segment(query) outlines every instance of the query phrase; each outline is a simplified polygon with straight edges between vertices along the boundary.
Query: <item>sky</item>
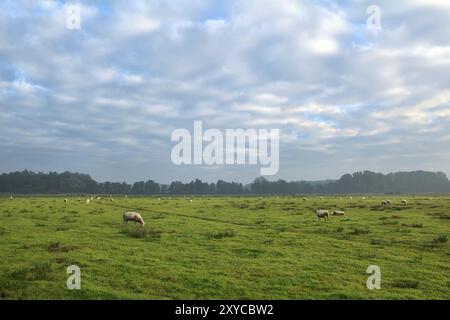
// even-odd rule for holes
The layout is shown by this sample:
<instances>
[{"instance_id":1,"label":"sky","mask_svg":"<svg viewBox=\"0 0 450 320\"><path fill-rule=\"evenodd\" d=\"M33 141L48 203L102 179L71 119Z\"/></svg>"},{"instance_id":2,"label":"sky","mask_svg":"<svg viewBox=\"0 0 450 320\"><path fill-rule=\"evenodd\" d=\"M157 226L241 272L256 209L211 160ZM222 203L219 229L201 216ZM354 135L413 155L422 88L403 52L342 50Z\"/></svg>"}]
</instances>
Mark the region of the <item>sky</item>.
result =
<instances>
[{"instance_id":1,"label":"sky","mask_svg":"<svg viewBox=\"0 0 450 320\"><path fill-rule=\"evenodd\" d=\"M356 0L277 0L65 1L6 0L0 2L0 173L26 169L36 171L72 171L87 173L99 181L134 181L151 179L164 183L176 180L187 181L197 178L210 182L222 179L248 183L260 174L260 167L253 165L176 165L171 161L172 132L180 127L193 131L194 121L202 120L204 128L229 129L280 129L279 172L267 179L314 180L339 178L343 174L363 170L382 172L424 170L450 172L450 0L378 0L381 29L368 28L367 21L371 14L366 10L374 1ZM67 28L67 5L77 5L80 9L80 29Z\"/></svg>"}]
</instances>

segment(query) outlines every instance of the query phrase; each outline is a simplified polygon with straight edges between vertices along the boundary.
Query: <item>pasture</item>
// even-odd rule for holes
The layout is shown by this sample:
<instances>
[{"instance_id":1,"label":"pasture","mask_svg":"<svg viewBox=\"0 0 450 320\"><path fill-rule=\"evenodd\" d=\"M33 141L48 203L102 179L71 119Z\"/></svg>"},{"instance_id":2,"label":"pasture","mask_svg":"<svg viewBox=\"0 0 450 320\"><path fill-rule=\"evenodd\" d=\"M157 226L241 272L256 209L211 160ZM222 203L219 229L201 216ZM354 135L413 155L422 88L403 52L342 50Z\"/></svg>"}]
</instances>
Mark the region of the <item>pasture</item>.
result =
<instances>
[{"instance_id":1,"label":"pasture","mask_svg":"<svg viewBox=\"0 0 450 320\"><path fill-rule=\"evenodd\" d=\"M67 204L62 197L0 197L0 299L450 299L450 245L447 240L450 230L450 196L441 196L437 199L426 196L378 196L365 199L356 195L352 198L331 196L317 197L288 196L256 197L192 197L192 203L184 197L116 197L110 202L108 198L96 199L87 204L76 197L67 197ZM66 286L67 275L66 268L74 264L81 268L81 290L69 290ZM378 265L381 269L381 290L368 290L366 285L368 265ZM146 222L144 227L130 223L124 228L121 214L126 211L138 211ZM313 212L314 208L345 211L345 216L331 216L329 221L319 220ZM387 198L393 201L392 207L382 207L380 201ZM408 205L401 205L401 199L408 199Z\"/></svg>"}]
</instances>

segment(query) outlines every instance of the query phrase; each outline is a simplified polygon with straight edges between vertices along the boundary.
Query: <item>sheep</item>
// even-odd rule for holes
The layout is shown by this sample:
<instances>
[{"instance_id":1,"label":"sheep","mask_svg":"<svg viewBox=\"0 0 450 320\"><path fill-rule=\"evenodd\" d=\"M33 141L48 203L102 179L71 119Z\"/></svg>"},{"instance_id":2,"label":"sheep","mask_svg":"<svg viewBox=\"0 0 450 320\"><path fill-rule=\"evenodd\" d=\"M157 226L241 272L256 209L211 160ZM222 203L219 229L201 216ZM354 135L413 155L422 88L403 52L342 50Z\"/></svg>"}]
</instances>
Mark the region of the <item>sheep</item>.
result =
<instances>
[{"instance_id":1,"label":"sheep","mask_svg":"<svg viewBox=\"0 0 450 320\"><path fill-rule=\"evenodd\" d=\"M403 205L407 205L408 203L406 199L402 199L404 200L401 200L401 202Z\"/></svg>"},{"instance_id":2,"label":"sheep","mask_svg":"<svg viewBox=\"0 0 450 320\"><path fill-rule=\"evenodd\" d=\"M348 198L351 200L353 200L353 197L351 196Z\"/></svg>"},{"instance_id":3,"label":"sheep","mask_svg":"<svg viewBox=\"0 0 450 320\"><path fill-rule=\"evenodd\" d=\"M391 201L389 200L384 200L382 201L381 202L382 206L390 206L391 205Z\"/></svg>"},{"instance_id":4,"label":"sheep","mask_svg":"<svg viewBox=\"0 0 450 320\"><path fill-rule=\"evenodd\" d=\"M66 198L64 198L64 202L67 203L68 201L68 199Z\"/></svg>"},{"instance_id":5,"label":"sheep","mask_svg":"<svg viewBox=\"0 0 450 320\"><path fill-rule=\"evenodd\" d=\"M13 196L10 196L10 200L13 200Z\"/></svg>"},{"instance_id":6,"label":"sheep","mask_svg":"<svg viewBox=\"0 0 450 320\"><path fill-rule=\"evenodd\" d=\"M97 197L97 200L101 200L101 197Z\"/></svg>"},{"instance_id":7,"label":"sheep","mask_svg":"<svg viewBox=\"0 0 450 320\"><path fill-rule=\"evenodd\" d=\"M259 199L260 200L264 199L260 196Z\"/></svg>"},{"instance_id":8,"label":"sheep","mask_svg":"<svg viewBox=\"0 0 450 320\"><path fill-rule=\"evenodd\" d=\"M303 197L303 201L307 201L307 198L305 197Z\"/></svg>"},{"instance_id":9,"label":"sheep","mask_svg":"<svg viewBox=\"0 0 450 320\"><path fill-rule=\"evenodd\" d=\"M194 201L191 199L187 200L191 203Z\"/></svg>"},{"instance_id":10,"label":"sheep","mask_svg":"<svg viewBox=\"0 0 450 320\"><path fill-rule=\"evenodd\" d=\"M389 205L392 205L392 201L390 200L386 200Z\"/></svg>"},{"instance_id":11,"label":"sheep","mask_svg":"<svg viewBox=\"0 0 450 320\"><path fill-rule=\"evenodd\" d=\"M315 209L314 211L319 220L322 218L326 221L329 219L329 212L327 210L323 210Z\"/></svg>"},{"instance_id":12,"label":"sheep","mask_svg":"<svg viewBox=\"0 0 450 320\"><path fill-rule=\"evenodd\" d=\"M90 203L90 199L88 197L86 200L86 204L89 204Z\"/></svg>"},{"instance_id":13,"label":"sheep","mask_svg":"<svg viewBox=\"0 0 450 320\"><path fill-rule=\"evenodd\" d=\"M335 216L344 216L345 214L345 212L344 211L340 211L336 210L337 211L333 211L332 215Z\"/></svg>"},{"instance_id":14,"label":"sheep","mask_svg":"<svg viewBox=\"0 0 450 320\"><path fill-rule=\"evenodd\" d=\"M111 197L109 200L112 202L115 200Z\"/></svg>"},{"instance_id":15,"label":"sheep","mask_svg":"<svg viewBox=\"0 0 450 320\"><path fill-rule=\"evenodd\" d=\"M322 200L324 198L321 196L318 198Z\"/></svg>"},{"instance_id":16,"label":"sheep","mask_svg":"<svg viewBox=\"0 0 450 320\"><path fill-rule=\"evenodd\" d=\"M123 223L127 225L128 221L133 221L136 223L140 223L142 227L143 225L144 227L145 223L143 219L139 213L135 212L125 212L123 215Z\"/></svg>"}]
</instances>

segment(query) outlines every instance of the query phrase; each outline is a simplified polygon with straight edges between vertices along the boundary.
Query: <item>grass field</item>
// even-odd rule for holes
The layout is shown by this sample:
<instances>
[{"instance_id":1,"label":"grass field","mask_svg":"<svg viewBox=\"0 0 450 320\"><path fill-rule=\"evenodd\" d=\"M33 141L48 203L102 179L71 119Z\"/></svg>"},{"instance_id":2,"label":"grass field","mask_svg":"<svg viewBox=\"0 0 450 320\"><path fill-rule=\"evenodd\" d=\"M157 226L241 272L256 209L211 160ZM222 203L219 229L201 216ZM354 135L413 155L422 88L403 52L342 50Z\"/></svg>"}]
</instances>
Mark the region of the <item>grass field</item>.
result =
<instances>
[{"instance_id":1,"label":"grass field","mask_svg":"<svg viewBox=\"0 0 450 320\"><path fill-rule=\"evenodd\" d=\"M300 196L274 197L193 197L192 204L183 197L162 198L120 197L112 201L95 199L89 205L73 196L65 204L62 197L46 197L0 198L0 299L450 299L450 245L447 240L450 229L450 196L435 199L425 196L388 197L394 202L391 208L382 208L380 202L384 197L374 197L364 200L359 196L339 198L332 196L323 198L310 197L305 201ZM66 286L67 275L66 268L73 263L81 268L81 290L69 290ZM368 290L366 286L367 275L366 270L369 265L378 265L381 269L381 290ZM319 221L311 210L317 207L332 210L345 209L346 215L342 217L331 217L330 222ZM125 211L139 211L147 224L143 228L132 223L123 228L121 215ZM408 199L408 205L399 204L402 198Z\"/></svg>"}]
</instances>

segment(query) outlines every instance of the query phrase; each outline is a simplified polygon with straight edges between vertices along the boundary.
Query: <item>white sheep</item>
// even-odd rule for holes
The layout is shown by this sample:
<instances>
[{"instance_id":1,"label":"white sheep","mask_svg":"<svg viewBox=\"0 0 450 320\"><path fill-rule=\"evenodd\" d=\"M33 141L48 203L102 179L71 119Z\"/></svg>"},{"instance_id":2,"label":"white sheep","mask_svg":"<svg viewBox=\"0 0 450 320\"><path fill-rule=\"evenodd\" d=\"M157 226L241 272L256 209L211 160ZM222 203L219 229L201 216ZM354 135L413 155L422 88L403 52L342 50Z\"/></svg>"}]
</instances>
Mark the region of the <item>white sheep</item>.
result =
<instances>
[{"instance_id":1,"label":"white sheep","mask_svg":"<svg viewBox=\"0 0 450 320\"><path fill-rule=\"evenodd\" d=\"M320 220L322 217L325 221L329 219L329 212L327 210L323 210L315 209L314 211L316 214L319 220Z\"/></svg>"},{"instance_id":2,"label":"white sheep","mask_svg":"<svg viewBox=\"0 0 450 320\"><path fill-rule=\"evenodd\" d=\"M404 200L401 200L401 202L403 205L407 205L408 203L406 199L402 199Z\"/></svg>"},{"instance_id":3,"label":"white sheep","mask_svg":"<svg viewBox=\"0 0 450 320\"><path fill-rule=\"evenodd\" d=\"M89 204L90 203L90 199L88 197L86 200L86 204Z\"/></svg>"},{"instance_id":4,"label":"white sheep","mask_svg":"<svg viewBox=\"0 0 450 320\"><path fill-rule=\"evenodd\" d=\"M335 216L344 216L345 214L345 212L344 211L340 211L336 210L337 211L333 211L332 215Z\"/></svg>"},{"instance_id":5,"label":"white sheep","mask_svg":"<svg viewBox=\"0 0 450 320\"><path fill-rule=\"evenodd\" d=\"M68 201L68 199L66 198L64 198L64 202L67 203Z\"/></svg>"},{"instance_id":6,"label":"white sheep","mask_svg":"<svg viewBox=\"0 0 450 320\"><path fill-rule=\"evenodd\" d=\"M123 223L127 225L128 221L133 221L136 223L140 223L142 227L143 225L144 227L145 223L143 219L139 213L135 212L125 212L123 215Z\"/></svg>"}]
</instances>

